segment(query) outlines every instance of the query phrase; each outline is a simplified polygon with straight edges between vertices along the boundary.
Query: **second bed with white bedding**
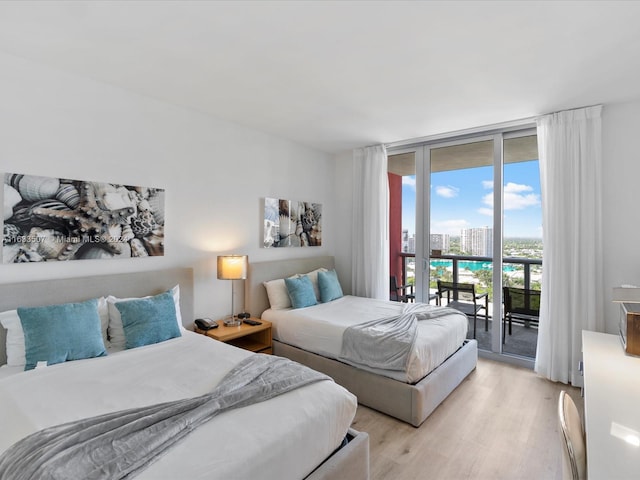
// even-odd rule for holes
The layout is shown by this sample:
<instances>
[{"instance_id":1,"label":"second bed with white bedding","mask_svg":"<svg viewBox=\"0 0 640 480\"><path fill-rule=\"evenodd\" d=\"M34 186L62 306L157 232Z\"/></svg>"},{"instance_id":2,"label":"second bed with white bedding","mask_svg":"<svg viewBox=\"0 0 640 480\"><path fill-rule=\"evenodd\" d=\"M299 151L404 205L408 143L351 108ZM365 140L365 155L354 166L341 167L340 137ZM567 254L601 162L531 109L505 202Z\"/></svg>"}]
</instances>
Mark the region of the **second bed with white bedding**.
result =
<instances>
[{"instance_id":1,"label":"second bed with white bedding","mask_svg":"<svg viewBox=\"0 0 640 480\"><path fill-rule=\"evenodd\" d=\"M261 317L273 323L273 335L278 341L334 359L340 358L343 332L350 326L401 314L406 304L347 295L333 301L308 307L295 309L265 310ZM455 311L446 316L418 322L418 332L414 348L410 355L407 371L403 372L372 368L358 367L405 383L415 383L427 375L461 347L466 337L468 325L466 316ZM431 306L435 309L440 307Z\"/></svg>"}]
</instances>

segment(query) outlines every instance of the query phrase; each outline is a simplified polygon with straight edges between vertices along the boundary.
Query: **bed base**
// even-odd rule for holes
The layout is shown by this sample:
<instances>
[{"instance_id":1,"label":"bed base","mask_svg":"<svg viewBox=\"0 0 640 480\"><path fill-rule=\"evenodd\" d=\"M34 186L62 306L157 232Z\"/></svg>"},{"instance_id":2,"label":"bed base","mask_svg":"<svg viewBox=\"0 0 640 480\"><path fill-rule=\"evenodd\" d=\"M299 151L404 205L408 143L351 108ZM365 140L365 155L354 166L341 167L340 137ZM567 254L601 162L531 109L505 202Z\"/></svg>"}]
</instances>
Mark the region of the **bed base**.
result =
<instances>
[{"instance_id":1,"label":"bed base","mask_svg":"<svg viewBox=\"0 0 640 480\"><path fill-rule=\"evenodd\" d=\"M421 425L434 410L477 366L477 340L468 340L442 364L416 384L409 384L362 370L347 364L274 340L273 345L274 354L289 358L330 376L338 383L357 396L359 403L384 413L417 427Z\"/></svg>"},{"instance_id":2,"label":"bed base","mask_svg":"<svg viewBox=\"0 0 640 480\"><path fill-rule=\"evenodd\" d=\"M345 479L356 480L369 480L369 438L367 433L349 429L347 436L348 443L336 451L329 457L309 475L304 480L341 480Z\"/></svg>"}]
</instances>

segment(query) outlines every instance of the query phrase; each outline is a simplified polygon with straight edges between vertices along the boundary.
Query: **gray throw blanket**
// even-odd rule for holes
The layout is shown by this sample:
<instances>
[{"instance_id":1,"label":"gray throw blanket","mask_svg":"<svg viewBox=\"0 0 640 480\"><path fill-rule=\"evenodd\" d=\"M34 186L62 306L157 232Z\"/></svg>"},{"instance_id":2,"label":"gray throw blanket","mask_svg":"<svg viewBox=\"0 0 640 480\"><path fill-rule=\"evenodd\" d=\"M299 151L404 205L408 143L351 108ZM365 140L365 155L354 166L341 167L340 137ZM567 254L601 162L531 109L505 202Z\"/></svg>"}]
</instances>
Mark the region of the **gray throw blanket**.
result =
<instances>
[{"instance_id":1,"label":"gray throw blanket","mask_svg":"<svg viewBox=\"0 0 640 480\"><path fill-rule=\"evenodd\" d=\"M465 316L457 310L446 307L438 307L426 304L418 303L414 304L407 304L400 315L378 319L349 327L344 331L340 359L351 364L396 371L406 371L408 362L417 336L418 321L431 319L454 314Z\"/></svg>"},{"instance_id":2,"label":"gray throw blanket","mask_svg":"<svg viewBox=\"0 0 640 480\"><path fill-rule=\"evenodd\" d=\"M197 397L111 413L47 428L37 432L17 442L0 456L0 480L50 479L68 480L75 479L125 479L132 478L158 458L191 431L222 412L266 400L299 387L330 378L287 359L260 354L248 357L231 370L211 393Z\"/></svg>"}]
</instances>

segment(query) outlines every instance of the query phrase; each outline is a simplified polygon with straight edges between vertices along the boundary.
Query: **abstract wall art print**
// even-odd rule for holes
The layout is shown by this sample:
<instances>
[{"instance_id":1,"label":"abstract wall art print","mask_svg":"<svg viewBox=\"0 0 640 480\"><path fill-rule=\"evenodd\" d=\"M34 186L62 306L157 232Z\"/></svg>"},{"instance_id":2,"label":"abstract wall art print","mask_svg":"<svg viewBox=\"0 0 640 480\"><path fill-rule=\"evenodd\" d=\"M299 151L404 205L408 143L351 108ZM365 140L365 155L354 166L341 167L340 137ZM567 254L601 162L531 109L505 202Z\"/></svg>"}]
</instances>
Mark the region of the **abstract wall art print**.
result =
<instances>
[{"instance_id":1,"label":"abstract wall art print","mask_svg":"<svg viewBox=\"0 0 640 480\"><path fill-rule=\"evenodd\" d=\"M2 262L6 264L36 262L164 256L164 189L11 173L4 173L3 209L4 213Z\"/></svg>"},{"instance_id":2,"label":"abstract wall art print","mask_svg":"<svg viewBox=\"0 0 640 480\"><path fill-rule=\"evenodd\" d=\"M274 247L291 247L322 246L322 205L318 203L295 201L272 198L265 198L264 227L263 246L267 248Z\"/></svg>"}]
</instances>

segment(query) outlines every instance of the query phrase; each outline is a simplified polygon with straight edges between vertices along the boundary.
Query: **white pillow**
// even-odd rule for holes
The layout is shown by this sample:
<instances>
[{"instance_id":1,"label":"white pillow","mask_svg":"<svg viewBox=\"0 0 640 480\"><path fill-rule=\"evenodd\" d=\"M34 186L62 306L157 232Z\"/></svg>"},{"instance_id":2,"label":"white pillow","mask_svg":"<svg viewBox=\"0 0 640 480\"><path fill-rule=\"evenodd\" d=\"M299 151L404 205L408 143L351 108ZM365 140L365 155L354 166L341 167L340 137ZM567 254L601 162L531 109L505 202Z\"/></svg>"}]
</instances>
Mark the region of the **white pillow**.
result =
<instances>
[{"instance_id":1,"label":"white pillow","mask_svg":"<svg viewBox=\"0 0 640 480\"><path fill-rule=\"evenodd\" d=\"M7 331L6 342L7 365L23 367L26 363L25 342L23 328L17 310L0 312L0 322ZM107 339L107 331L109 319L106 297L100 297L98 300L98 312L100 317L102 334L105 347L109 347L109 343Z\"/></svg>"},{"instance_id":2,"label":"white pillow","mask_svg":"<svg viewBox=\"0 0 640 480\"><path fill-rule=\"evenodd\" d=\"M277 279L269 281L262 282L266 289L271 309L278 310L292 308L292 304L284 279ZM320 293L318 281L318 272L322 271L326 272L327 268L320 268L304 274L309 277L313 286L315 295L318 302L320 302ZM300 276L300 274L296 274L288 278L295 278Z\"/></svg>"},{"instance_id":3,"label":"white pillow","mask_svg":"<svg viewBox=\"0 0 640 480\"><path fill-rule=\"evenodd\" d=\"M122 301L135 300L139 298L149 298L153 296L123 298L119 298L109 295L106 300L108 305L108 331L110 346L117 349L125 349L126 341L121 315L115 304ZM176 310L176 318L180 332L185 330L182 324L182 319L180 310L179 299L180 293L178 284L170 290L172 294Z\"/></svg>"},{"instance_id":4,"label":"white pillow","mask_svg":"<svg viewBox=\"0 0 640 480\"><path fill-rule=\"evenodd\" d=\"M269 281L263 283L266 289L271 309L276 310L286 309L292 307L291 301L283 278Z\"/></svg>"},{"instance_id":5,"label":"white pillow","mask_svg":"<svg viewBox=\"0 0 640 480\"><path fill-rule=\"evenodd\" d=\"M309 277L313 286L315 295L318 302L320 302L320 293L318 281L318 272L322 271L323 272L327 272L327 268L319 268L317 269L312 271L305 274L305 275Z\"/></svg>"}]
</instances>

